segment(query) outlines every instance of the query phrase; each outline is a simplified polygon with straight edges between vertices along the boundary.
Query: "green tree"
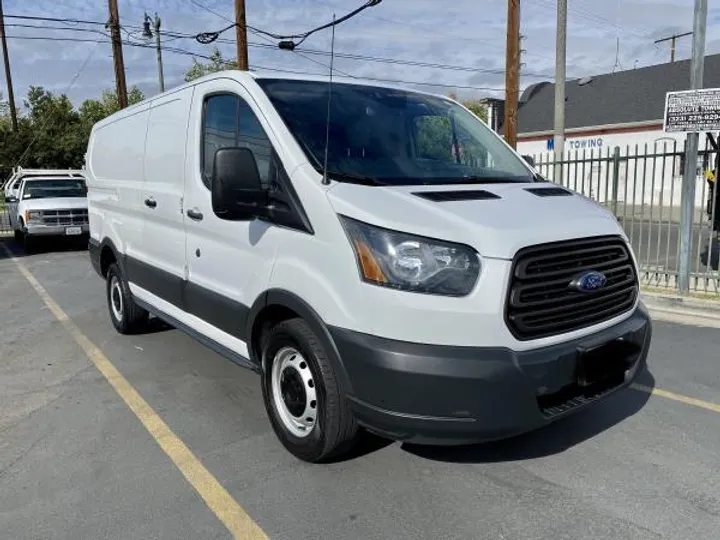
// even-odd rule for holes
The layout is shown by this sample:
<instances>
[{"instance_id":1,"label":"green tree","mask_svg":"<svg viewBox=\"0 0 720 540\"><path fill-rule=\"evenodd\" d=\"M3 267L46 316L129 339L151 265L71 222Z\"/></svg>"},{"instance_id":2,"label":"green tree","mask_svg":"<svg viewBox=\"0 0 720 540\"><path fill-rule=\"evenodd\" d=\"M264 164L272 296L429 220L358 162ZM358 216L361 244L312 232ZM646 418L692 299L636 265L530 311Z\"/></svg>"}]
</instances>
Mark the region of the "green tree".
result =
<instances>
[{"instance_id":1,"label":"green tree","mask_svg":"<svg viewBox=\"0 0 720 540\"><path fill-rule=\"evenodd\" d=\"M188 70L185 75L185 81L189 82L208 74L228 69L232 69L237 67L237 62L224 60L218 48L215 47L207 63L200 63L193 57L193 65Z\"/></svg>"},{"instance_id":2,"label":"green tree","mask_svg":"<svg viewBox=\"0 0 720 540\"><path fill-rule=\"evenodd\" d=\"M463 105L485 122L487 121L487 107L479 100L469 100L463 102Z\"/></svg>"},{"instance_id":3,"label":"green tree","mask_svg":"<svg viewBox=\"0 0 720 540\"><path fill-rule=\"evenodd\" d=\"M56 95L40 87L31 87L24 102L26 113L19 119L17 133L12 130L10 119L4 110L0 107L0 179L4 179L17 164L26 167L51 168L78 168L82 166L90 132L95 123L119 110L118 100L114 91L104 91L99 99L87 99L76 111L66 95ZM132 87L128 96L129 103L134 104L144 99L144 94L136 87Z\"/></svg>"},{"instance_id":4,"label":"green tree","mask_svg":"<svg viewBox=\"0 0 720 540\"><path fill-rule=\"evenodd\" d=\"M120 110L119 104L116 92L111 90L104 90L101 95L100 99L89 99L84 101L80 106L79 111L84 127L91 128L94 124L108 116ZM134 85L128 93L128 104L133 105L145 99L143 92ZM89 129L88 128L87 134L89 138Z\"/></svg>"}]
</instances>

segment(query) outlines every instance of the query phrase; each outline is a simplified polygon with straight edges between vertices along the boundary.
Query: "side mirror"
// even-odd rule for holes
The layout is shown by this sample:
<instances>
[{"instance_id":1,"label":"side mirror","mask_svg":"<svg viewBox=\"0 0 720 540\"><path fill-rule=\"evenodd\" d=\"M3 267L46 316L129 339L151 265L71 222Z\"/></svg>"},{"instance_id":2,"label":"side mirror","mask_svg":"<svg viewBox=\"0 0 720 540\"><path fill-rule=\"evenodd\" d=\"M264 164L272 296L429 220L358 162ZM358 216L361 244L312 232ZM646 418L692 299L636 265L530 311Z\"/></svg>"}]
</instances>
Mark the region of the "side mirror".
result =
<instances>
[{"instance_id":1,"label":"side mirror","mask_svg":"<svg viewBox=\"0 0 720 540\"><path fill-rule=\"evenodd\" d=\"M11 203L18 202L18 198L16 196L12 195L9 195L5 197L5 202L7 203Z\"/></svg>"},{"instance_id":2,"label":"side mirror","mask_svg":"<svg viewBox=\"0 0 720 540\"><path fill-rule=\"evenodd\" d=\"M268 209L268 192L262 188L260 176L255 158L251 150L244 148L222 148L215 152L211 188L213 212L222 219L239 221L252 219L266 216Z\"/></svg>"},{"instance_id":3,"label":"side mirror","mask_svg":"<svg viewBox=\"0 0 720 540\"><path fill-rule=\"evenodd\" d=\"M532 167L534 168L535 166L535 161L533 157L528 155L522 155L523 159Z\"/></svg>"}]
</instances>

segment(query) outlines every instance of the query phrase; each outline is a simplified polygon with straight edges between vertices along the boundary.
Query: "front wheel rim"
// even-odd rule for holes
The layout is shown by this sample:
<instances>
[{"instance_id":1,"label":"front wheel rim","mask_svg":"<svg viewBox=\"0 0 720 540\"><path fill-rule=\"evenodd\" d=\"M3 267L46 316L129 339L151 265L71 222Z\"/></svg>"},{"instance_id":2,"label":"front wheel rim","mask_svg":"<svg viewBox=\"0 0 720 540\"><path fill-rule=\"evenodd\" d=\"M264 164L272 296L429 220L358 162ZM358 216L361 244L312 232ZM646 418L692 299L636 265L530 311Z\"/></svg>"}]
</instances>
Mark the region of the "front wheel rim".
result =
<instances>
[{"instance_id":1,"label":"front wheel rim","mask_svg":"<svg viewBox=\"0 0 720 540\"><path fill-rule=\"evenodd\" d=\"M310 435L317 423L318 409L316 385L308 363L299 351L291 347L285 347L276 353L273 361L271 375L271 389L273 401L280 420L285 428L294 436L298 438L304 438Z\"/></svg>"},{"instance_id":2,"label":"front wheel rim","mask_svg":"<svg viewBox=\"0 0 720 540\"><path fill-rule=\"evenodd\" d=\"M113 275L110 284L110 294L109 301L112 312L117 321L122 321L123 313L123 302L122 293L119 280L118 280L117 276Z\"/></svg>"}]
</instances>

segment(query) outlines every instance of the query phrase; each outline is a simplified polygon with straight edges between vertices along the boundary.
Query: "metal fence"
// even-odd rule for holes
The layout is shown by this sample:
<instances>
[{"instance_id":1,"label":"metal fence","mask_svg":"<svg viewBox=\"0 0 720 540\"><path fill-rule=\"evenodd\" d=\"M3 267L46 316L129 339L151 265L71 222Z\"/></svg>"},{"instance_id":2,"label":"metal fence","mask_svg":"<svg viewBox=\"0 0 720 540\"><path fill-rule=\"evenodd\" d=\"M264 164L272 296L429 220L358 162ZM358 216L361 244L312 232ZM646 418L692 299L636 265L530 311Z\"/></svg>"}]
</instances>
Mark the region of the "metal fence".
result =
<instances>
[{"instance_id":1,"label":"metal fence","mask_svg":"<svg viewBox=\"0 0 720 540\"><path fill-rule=\"evenodd\" d=\"M610 209L621 223L630 239L641 268L643 286L675 289L677 285L681 190L685 159L684 145L674 142L640 146L568 151L561 157L552 152L534 155L535 167L545 178L589 197ZM720 274L718 270L720 215L715 179L718 173L718 155L708 140L698 156L693 224L691 290L720 296Z\"/></svg>"},{"instance_id":2,"label":"metal fence","mask_svg":"<svg viewBox=\"0 0 720 540\"><path fill-rule=\"evenodd\" d=\"M10 225L8 209L4 199L4 194L0 191L0 237L12 235L12 230Z\"/></svg>"}]
</instances>

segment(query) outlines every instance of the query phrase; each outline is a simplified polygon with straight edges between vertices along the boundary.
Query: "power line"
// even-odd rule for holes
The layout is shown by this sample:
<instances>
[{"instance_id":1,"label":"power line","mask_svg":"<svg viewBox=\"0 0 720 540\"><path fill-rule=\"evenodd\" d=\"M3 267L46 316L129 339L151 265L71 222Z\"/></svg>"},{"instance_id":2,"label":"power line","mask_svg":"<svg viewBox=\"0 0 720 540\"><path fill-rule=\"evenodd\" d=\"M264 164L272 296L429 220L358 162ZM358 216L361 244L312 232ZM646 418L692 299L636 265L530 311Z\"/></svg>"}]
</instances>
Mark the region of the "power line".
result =
<instances>
[{"instance_id":1,"label":"power line","mask_svg":"<svg viewBox=\"0 0 720 540\"><path fill-rule=\"evenodd\" d=\"M495 88L464 85L449 85L441 83L413 82L388 79L365 77L361 77L367 80L371 80L377 82L387 82L401 84L412 84L420 86L430 86L440 88L466 89L488 91L499 91ZM195 0L188 0L193 4L203 9L220 18L230 21L228 18L214 11ZM297 50L293 49L292 52L300 56L329 70L331 67L304 54ZM350 78L359 78L355 76L337 69L333 67L333 71ZM271 41L269 39L260 34L258 37Z\"/></svg>"},{"instance_id":2,"label":"power line","mask_svg":"<svg viewBox=\"0 0 720 540\"><path fill-rule=\"evenodd\" d=\"M641 32L631 28L618 25L618 24L598 14L586 9L575 6L568 6L568 12L576 15L576 17L583 19L589 22L603 24L625 33L630 33L642 38L648 38L650 34ZM556 2L552 0L534 0L533 5L541 5L545 6L549 9L556 11Z\"/></svg>"},{"instance_id":3,"label":"power line","mask_svg":"<svg viewBox=\"0 0 720 540\"><path fill-rule=\"evenodd\" d=\"M397 25L403 26L417 30L421 30L425 34L433 34L445 39L460 40L464 40L482 44L492 48L504 51L505 46L495 42L480 39L474 36L465 36L456 34L446 33L413 24L402 20L388 18L377 15L369 14L367 17ZM337 5L319 0L314 0L315 3L338 9ZM530 56L540 58L554 60L554 58L534 53L526 53Z\"/></svg>"},{"instance_id":4,"label":"power line","mask_svg":"<svg viewBox=\"0 0 720 540\"><path fill-rule=\"evenodd\" d=\"M481 68L449 64L433 63L401 59L346 53L339 53L335 52L334 57L352 60L372 62L396 65L405 65L415 67L419 67L452 71L457 71L500 75L504 75L505 71L503 69ZM314 49L303 49L298 50L307 54L329 57L330 52ZM271 50L277 50L276 46L268 44L250 42L249 46ZM554 76L550 74L532 73L526 72L522 75L529 77L550 79ZM218 42L232 44L231 40L220 39Z\"/></svg>"},{"instance_id":5,"label":"power line","mask_svg":"<svg viewBox=\"0 0 720 540\"><path fill-rule=\"evenodd\" d=\"M476 90L484 91L501 92L503 88L477 86L471 85L459 85L421 81L412 81L397 79L391 79L368 76L361 76L353 75L334 69L334 71L349 78L378 82L434 87L442 88ZM55 41L63 41L89 43L108 43L108 40L98 40L78 38L58 38L38 36L6 36L10 39L21 39ZM319 76L325 75L325 73L321 73L265 66L264 65L254 64L257 69L265 71L273 71L293 74ZM175 47L164 47L163 50L169 52L190 57L195 57L207 60L213 60L210 56ZM140 48L155 49L153 45L132 42L124 40L123 45ZM318 65L329 69L329 66L318 62Z\"/></svg>"},{"instance_id":6,"label":"power line","mask_svg":"<svg viewBox=\"0 0 720 540\"><path fill-rule=\"evenodd\" d=\"M372 62L391 65L402 65L441 70L498 75L503 75L505 71L501 69L481 68L449 64L427 62L349 53L335 53L336 57L350 60ZM105 32L90 28L81 28L16 24L5 25L11 27L78 32L95 33L107 36ZM165 39L165 43L181 39L195 39L196 34L185 33L166 30L164 34L172 39ZM250 47L268 50L280 50L274 42L265 43L249 42ZM322 50L302 48L299 52L309 55L329 57L330 53ZM533 78L552 79L552 74L523 72L523 76ZM125 32L130 39L135 32L131 32L127 29L134 29L141 31L142 27L131 25L122 25L121 30ZM234 44L232 39L217 39L217 43ZM220 17L215 11L210 12ZM84 21L88 24L93 21ZM196 6L200 4L193 2ZM98 22L94 24L103 24Z\"/></svg>"},{"instance_id":7,"label":"power line","mask_svg":"<svg viewBox=\"0 0 720 540\"><path fill-rule=\"evenodd\" d=\"M78 70L75 74L63 93L66 94L73 86L87 66L90 60L94 54L100 41L99 40L93 48L90 51ZM16 164L19 166L22 162L23 158L25 157L36 140L49 121L51 115L48 115L40 129L35 129L35 135L22 154L18 159Z\"/></svg>"},{"instance_id":8,"label":"power line","mask_svg":"<svg viewBox=\"0 0 720 540\"><path fill-rule=\"evenodd\" d=\"M105 26L105 22L82 20L79 19L65 18L41 17L39 16L17 15L5 15L5 19L21 19L41 21L54 22L60 22L80 24L87 24L100 25Z\"/></svg>"}]
</instances>

